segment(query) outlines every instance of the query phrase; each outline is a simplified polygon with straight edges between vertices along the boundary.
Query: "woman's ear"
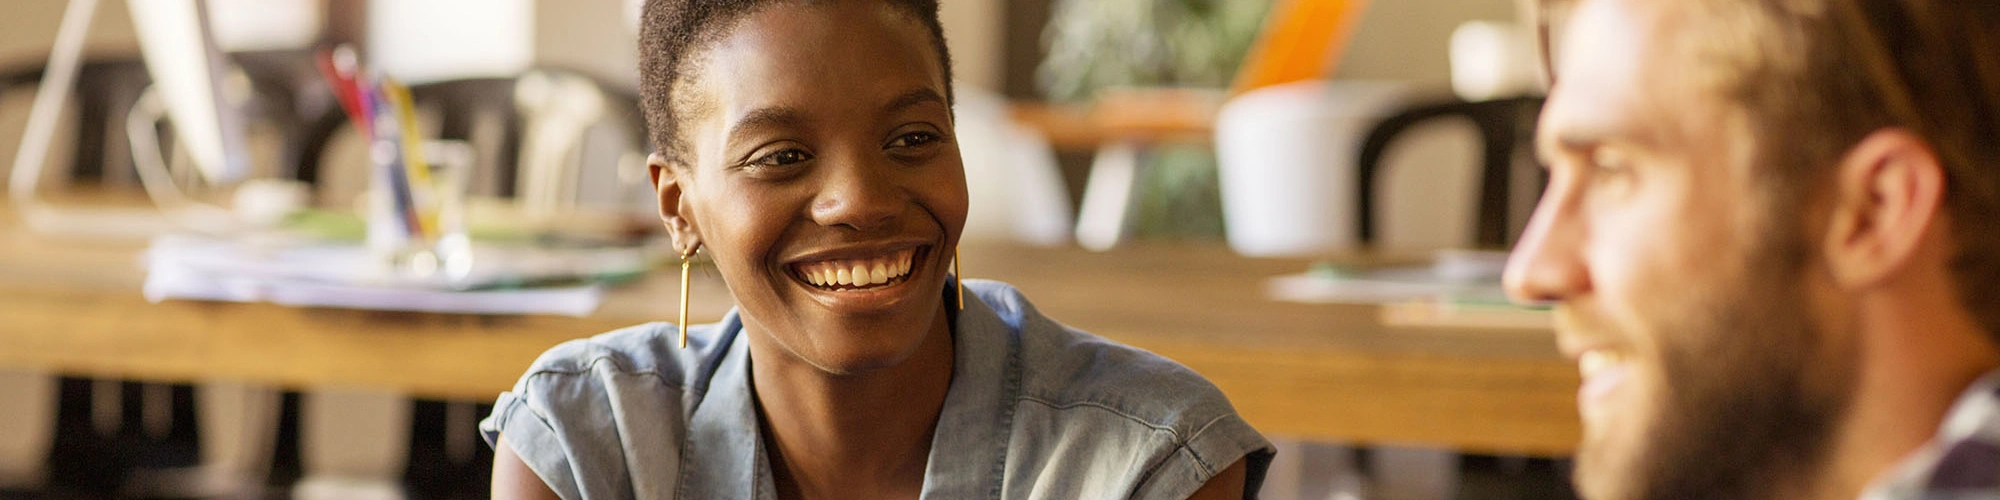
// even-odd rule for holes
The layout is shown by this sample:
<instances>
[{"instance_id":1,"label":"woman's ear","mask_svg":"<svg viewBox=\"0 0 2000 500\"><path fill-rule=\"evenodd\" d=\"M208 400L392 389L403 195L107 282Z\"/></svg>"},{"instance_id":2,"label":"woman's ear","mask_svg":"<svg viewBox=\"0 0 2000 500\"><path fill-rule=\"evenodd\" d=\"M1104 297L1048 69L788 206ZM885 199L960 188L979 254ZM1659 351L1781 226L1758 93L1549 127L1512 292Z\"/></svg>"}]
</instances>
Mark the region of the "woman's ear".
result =
<instances>
[{"instance_id":1,"label":"woman's ear","mask_svg":"<svg viewBox=\"0 0 2000 500\"><path fill-rule=\"evenodd\" d=\"M677 249L684 255L689 254L701 244L696 224L693 219L693 215L685 204L683 176L687 175L686 171L679 169L659 153L655 152L648 157L648 166L652 182L656 190L659 214L665 227L669 230Z\"/></svg>"}]
</instances>

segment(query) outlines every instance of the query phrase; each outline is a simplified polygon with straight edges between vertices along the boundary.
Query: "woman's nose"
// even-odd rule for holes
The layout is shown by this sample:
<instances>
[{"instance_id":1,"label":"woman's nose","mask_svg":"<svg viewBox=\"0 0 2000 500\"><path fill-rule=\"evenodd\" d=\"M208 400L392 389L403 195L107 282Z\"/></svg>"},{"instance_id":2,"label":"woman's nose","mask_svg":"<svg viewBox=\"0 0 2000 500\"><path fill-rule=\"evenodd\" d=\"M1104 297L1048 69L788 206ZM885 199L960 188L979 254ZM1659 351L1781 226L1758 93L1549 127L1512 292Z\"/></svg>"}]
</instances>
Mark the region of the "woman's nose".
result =
<instances>
[{"instance_id":1,"label":"woman's nose","mask_svg":"<svg viewBox=\"0 0 2000 500\"><path fill-rule=\"evenodd\" d=\"M828 172L811 207L811 216L822 226L845 226L862 231L871 231L885 226L904 210L908 202L908 196L888 169L894 168L860 161L848 161Z\"/></svg>"}]
</instances>

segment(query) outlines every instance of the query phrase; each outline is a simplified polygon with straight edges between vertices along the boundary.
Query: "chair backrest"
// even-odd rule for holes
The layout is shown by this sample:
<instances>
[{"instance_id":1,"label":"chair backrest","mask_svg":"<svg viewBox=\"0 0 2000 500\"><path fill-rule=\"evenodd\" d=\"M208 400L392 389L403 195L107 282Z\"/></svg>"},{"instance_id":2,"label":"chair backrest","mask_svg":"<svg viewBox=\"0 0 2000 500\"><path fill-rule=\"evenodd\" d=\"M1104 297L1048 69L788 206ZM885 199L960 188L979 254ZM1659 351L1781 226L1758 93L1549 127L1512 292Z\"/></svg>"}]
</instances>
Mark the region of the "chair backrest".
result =
<instances>
[{"instance_id":1,"label":"chair backrest","mask_svg":"<svg viewBox=\"0 0 2000 500\"><path fill-rule=\"evenodd\" d=\"M234 52L230 56L251 83L255 97L249 104L247 115L276 128L283 142L277 160L278 176L297 177L302 155L307 155L307 145L314 121L329 112L338 112L339 108L328 85L315 66L312 52L304 50Z\"/></svg>"},{"instance_id":2,"label":"chair backrest","mask_svg":"<svg viewBox=\"0 0 2000 500\"><path fill-rule=\"evenodd\" d=\"M1376 239L1375 215L1380 211L1378 191L1385 154L1399 135L1423 123L1446 118L1468 118L1478 129L1483 143L1474 242L1482 248L1505 248L1516 236L1510 230L1509 196L1512 183L1513 162L1517 151L1528 146L1534 134L1534 124L1543 100L1539 97L1517 97L1477 102L1445 101L1413 106L1381 120L1365 137L1357 162L1358 181L1356 185L1357 242L1368 246Z\"/></svg>"},{"instance_id":3,"label":"chair backrest","mask_svg":"<svg viewBox=\"0 0 2000 500\"><path fill-rule=\"evenodd\" d=\"M594 203L590 196L632 181L632 169L642 178L647 139L635 92L572 71L538 70L516 77L455 79L412 85L411 93L428 138L468 142L474 152L474 166L468 189L472 195L513 198L543 209L562 209L572 205ZM335 107L311 122L297 166L298 179L312 183L324 179L328 148L340 131L350 129L346 115Z\"/></svg>"},{"instance_id":4,"label":"chair backrest","mask_svg":"<svg viewBox=\"0 0 2000 500\"><path fill-rule=\"evenodd\" d=\"M76 115L74 137L65 177L74 181L131 184L137 183L129 154L123 154L126 146L123 127L117 126L150 82L145 66L139 59L100 59L82 62L77 74L73 111ZM43 78L43 64L35 64L0 72L0 93L31 92L38 87Z\"/></svg>"}]
</instances>

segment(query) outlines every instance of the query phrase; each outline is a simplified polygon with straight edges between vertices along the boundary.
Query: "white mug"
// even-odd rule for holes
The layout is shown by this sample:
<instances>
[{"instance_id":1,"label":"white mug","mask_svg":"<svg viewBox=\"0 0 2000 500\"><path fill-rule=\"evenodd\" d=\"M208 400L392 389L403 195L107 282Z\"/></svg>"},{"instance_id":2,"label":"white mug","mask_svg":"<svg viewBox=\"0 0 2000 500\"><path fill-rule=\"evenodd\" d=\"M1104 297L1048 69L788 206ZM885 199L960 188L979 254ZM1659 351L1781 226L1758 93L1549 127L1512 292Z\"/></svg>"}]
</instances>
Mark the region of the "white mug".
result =
<instances>
[{"instance_id":1,"label":"white mug","mask_svg":"<svg viewBox=\"0 0 2000 500\"><path fill-rule=\"evenodd\" d=\"M1258 89L1233 98L1220 109L1215 128L1225 230L1230 247L1241 254L1252 256L1312 255L1331 252L1353 246L1356 238L1355 197L1357 177L1355 163L1362 140L1378 120L1396 111L1409 93L1407 85L1389 82L1312 80Z\"/></svg>"}]
</instances>

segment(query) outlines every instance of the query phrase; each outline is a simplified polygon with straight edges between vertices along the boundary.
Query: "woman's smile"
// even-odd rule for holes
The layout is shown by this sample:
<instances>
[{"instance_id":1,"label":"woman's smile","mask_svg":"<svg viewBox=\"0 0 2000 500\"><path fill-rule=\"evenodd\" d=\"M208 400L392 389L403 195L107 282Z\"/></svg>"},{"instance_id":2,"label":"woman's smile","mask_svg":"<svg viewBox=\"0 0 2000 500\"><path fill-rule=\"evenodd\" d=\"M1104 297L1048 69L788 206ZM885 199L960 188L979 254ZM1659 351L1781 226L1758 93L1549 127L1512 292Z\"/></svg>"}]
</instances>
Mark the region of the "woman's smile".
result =
<instances>
[{"instance_id":1,"label":"woman's smile","mask_svg":"<svg viewBox=\"0 0 2000 500\"><path fill-rule=\"evenodd\" d=\"M927 266L922 264L932 253L930 244L904 243L898 244L834 249L812 253L806 256L792 259L784 265L788 276L820 303L837 311L860 313L885 311L903 303L911 287L905 286Z\"/></svg>"},{"instance_id":2,"label":"woman's smile","mask_svg":"<svg viewBox=\"0 0 2000 500\"><path fill-rule=\"evenodd\" d=\"M816 288L829 291L859 291L885 287L902 283L909 276L917 249L911 248L863 258L841 258L791 264L794 273Z\"/></svg>"}]
</instances>

